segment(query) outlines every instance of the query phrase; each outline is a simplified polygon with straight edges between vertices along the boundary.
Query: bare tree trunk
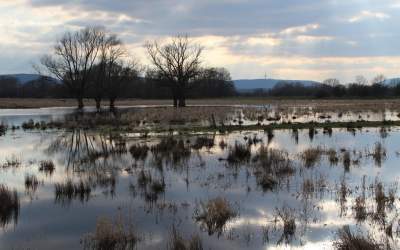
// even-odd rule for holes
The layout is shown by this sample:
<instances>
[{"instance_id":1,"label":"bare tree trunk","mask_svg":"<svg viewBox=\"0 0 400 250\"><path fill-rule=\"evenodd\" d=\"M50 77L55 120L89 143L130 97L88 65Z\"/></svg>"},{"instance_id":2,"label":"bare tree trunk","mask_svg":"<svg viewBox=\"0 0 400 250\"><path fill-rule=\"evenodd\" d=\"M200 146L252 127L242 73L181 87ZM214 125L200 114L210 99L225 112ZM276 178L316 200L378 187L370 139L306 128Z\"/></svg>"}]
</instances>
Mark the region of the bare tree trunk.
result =
<instances>
[{"instance_id":1,"label":"bare tree trunk","mask_svg":"<svg viewBox=\"0 0 400 250\"><path fill-rule=\"evenodd\" d=\"M178 106L181 107L186 107L185 91L184 87L180 87L179 90L179 101Z\"/></svg>"},{"instance_id":2,"label":"bare tree trunk","mask_svg":"<svg viewBox=\"0 0 400 250\"><path fill-rule=\"evenodd\" d=\"M173 99L173 105L176 109L178 106L178 95L179 97L178 92L176 86L174 86L171 88Z\"/></svg>"},{"instance_id":3,"label":"bare tree trunk","mask_svg":"<svg viewBox=\"0 0 400 250\"><path fill-rule=\"evenodd\" d=\"M110 105L109 103L110 110L115 110L115 98L110 98Z\"/></svg>"},{"instance_id":4,"label":"bare tree trunk","mask_svg":"<svg viewBox=\"0 0 400 250\"><path fill-rule=\"evenodd\" d=\"M101 109L101 98L95 98L96 106L97 111L100 111Z\"/></svg>"},{"instance_id":5,"label":"bare tree trunk","mask_svg":"<svg viewBox=\"0 0 400 250\"><path fill-rule=\"evenodd\" d=\"M78 105L78 109L81 110L84 108L83 97L79 97L81 96L77 97Z\"/></svg>"}]
</instances>

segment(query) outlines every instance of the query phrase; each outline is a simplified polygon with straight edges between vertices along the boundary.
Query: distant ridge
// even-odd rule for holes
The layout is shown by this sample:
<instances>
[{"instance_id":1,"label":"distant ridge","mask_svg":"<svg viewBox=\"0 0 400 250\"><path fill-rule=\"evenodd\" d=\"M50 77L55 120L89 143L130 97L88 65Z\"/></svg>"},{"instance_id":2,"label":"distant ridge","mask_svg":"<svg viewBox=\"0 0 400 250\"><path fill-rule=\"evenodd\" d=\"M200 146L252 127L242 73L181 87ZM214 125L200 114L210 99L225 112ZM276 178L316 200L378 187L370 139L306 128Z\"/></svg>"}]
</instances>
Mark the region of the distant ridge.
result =
<instances>
[{"instance_id":1,"label":"distant ridge","mask_svg":"<svg viewBox=\"0 0 400 250\"><path fill-rule=\"evenodd\" d=\"M237 80L233 80L236 88L239 92L248 92L257 89L261 89L268 90L273 88L277 83L281 82L296 83L300 83L306 86L309 86L321 84L321 82L314 81L310 80L294 80L274 79L241 79ZM396 85L396 84L400 83L400 78L390 78L392 79L387 79L383 82L385 85L392 86Z\"/></svg>"},{"instance_id":2,"label":"distant ridge","mask_svg":"<svg viewBox=\"0 0 400 250\"><path fill-rule=\"evenodd\" d=\"M20 74L8 74L0 75L0 78L16 78L19 84L25 84L31 81L37 80L42 76L38 74L28 74L22 73ZM54 82L59 82L59 81L55 79L50 77L50 79L54 80Z\"/></svg>"},{"instance_id":3,"label":"distant ridge","mask_svg":"<svg viewBox=\"0 0 400 250\"><path fill-rule=\"evenodd\" d=\"M310 85L320 84L319 82L308 80L293 80L273 79L240 79L238 80L234 80L234 82L235 86L238 91L247 91L257 89L263 89L267 90L273 88L277 83L282 82L297 83L295 82L301 83L306 86L312 86Z\"/></svg>"}]
</instances>

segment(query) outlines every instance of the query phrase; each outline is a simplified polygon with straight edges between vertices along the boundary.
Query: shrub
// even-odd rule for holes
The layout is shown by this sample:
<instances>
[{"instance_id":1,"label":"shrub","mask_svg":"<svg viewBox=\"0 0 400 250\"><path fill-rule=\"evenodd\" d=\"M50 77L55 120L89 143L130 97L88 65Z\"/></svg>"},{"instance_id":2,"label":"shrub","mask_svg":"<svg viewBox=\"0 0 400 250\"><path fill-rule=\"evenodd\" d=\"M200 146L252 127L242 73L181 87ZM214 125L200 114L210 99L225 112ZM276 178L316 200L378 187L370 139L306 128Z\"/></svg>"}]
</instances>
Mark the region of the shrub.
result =
<instances>
[{"instance_id":1,"label":"shrub","mask_svg":"<svg viewBox=\"0 0 400 250\"><path fill-rule=\"evenodd\" d=\"M122 218L112 221L106 218L100 218L97 223L95 232L88 234L82 241L84 250L117 250L134 249L140 238L138 237L131 224L124 224Z\"/></svg>"},{"instance_id":2,"label":"shrub","mask_svg":"<svg viewBox=\"0 0 400 250\"><path fill-rule=\"evenodd\" d=\"M0 226L3 227L7 225L12 220L13 220L17 223L19 213L20 205L19 198L16 190L12 191L7 187L4 185L0 185Z\"/></svg>"},{"instance_id":3,"label":"shrub","mask_svg":"<svg viewBox=\"0 0 400 250\"><path fill-rule=\"evenodd\" d=\"M135 144L130 147L129 151L134 159L137 160L145 160L147 156L149 148L146 144L141 145L139 144Z\"/></svg>"},{"instance_id":4,"label":"shrub","mask_svg":"<svg viewBox=\"0 0 400 250\"><path fill-rule=\"evenodd\" d=\"M236 144L232 147L230 147L229 152L227 159L228 163L237 163L244 162L249 160L251 156L251 153L250 148L243 144L241 144L237 142L234 143Z\"/></svg>"},{"instance_id":5,"label":"shrub","mask_svg":"<svg viewBox=\"0 0 400 250\"><path fill-rule=\"evenodd\" d=\"M215 234L213 233L217 232L219 236L222 232L227 221L236 216L236 214L231 207L227 200L220 197L216 198L208 201L207 204L201 203L201 209L195 211L195 220L202 223L202 224L207 230L210 235Z\"/></svg>"},{"instance_id":6,"label":"shrub","mask_svg":"<svg viewBox=\"0 0 400 250\"><path fill-rule=\"evenodd\" d=\"M384 248L381 246L372 239L368 237L365 237L359 234L359 235L352 234L351 230L350 230L349 226L344 226L343 228L338 231L338 238L333 244L336 250L379 250Z\"/></svg>"}]
</instances>

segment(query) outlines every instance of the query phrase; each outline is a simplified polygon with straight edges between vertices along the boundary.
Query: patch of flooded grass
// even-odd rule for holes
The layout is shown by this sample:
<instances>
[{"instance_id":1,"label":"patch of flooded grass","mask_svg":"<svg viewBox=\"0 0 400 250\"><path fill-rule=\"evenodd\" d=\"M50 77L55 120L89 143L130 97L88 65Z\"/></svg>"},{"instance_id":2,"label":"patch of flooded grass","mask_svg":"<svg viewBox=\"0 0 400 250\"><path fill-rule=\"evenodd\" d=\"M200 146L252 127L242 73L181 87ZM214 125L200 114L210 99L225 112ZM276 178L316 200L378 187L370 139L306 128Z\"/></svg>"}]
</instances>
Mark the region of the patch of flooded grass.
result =
<instances>
[{"instance_id":1,"label":"patch of flooded grass","mask_svg":"<svg viewBox=\"0 0 400 250\"><path fill-rule=\"evenodd\" d=\"M34 175L26 175L25 178L25 189L29 192L35 192L37 190L39 183L39 182L36 176Z\"/></svg>"},{"instance_id":2,"label":"patch of flooded grass","mask_svg":"<svg viewBox=\"0 0 400 250\"><path fill-rule=\"evenodd\" d=\"M140 239L134 228L133 223L128 223L120 216L113 221L105 217L98 219L96 226L95 232L87 234L81 241L84 250L114 250L131 249L135 249L136 246Z\"/></svg>"},{"instance_id":3,"label":"patch of flooded grass","mask_svg":"<svg viewBox=\"0 0 400 250\"><path fill-rule=\"evenodd\" d=\"M2 184L0 186L0 227L4 227L10 223L12 221L16 222L17 224L19 213L20 207L20 203L17 191L15 190L11 190L6 186Z\"/></svg>"},{"instance_id":4,"label":"patch of flooded grass","mask_svg":"<svg viewBox=\"0 0 400 250\"><path fill-rule=\"evenodd\" d=\"M249 147L247 145L243 144L240 143L236 141L234 145L229 148L229 152L227 158L228 163L233 164L241 163L242 162L246 162L250 160L251 156L251 151Z\"/></svg>"},{"instance_id":5,"label":"patch of flooded grass","mask_svg":"<svg viewBox=\"0 0 400 250\"><path fill-rule=\"evenodd\" d=\"M135 160L145 160L148 154L149 148L146 144L133 144L129 149L129 151L132 156Z\"/></svg>"},{"instance_id":6,"label":"patch of flooded grass","mask_svg":"<svg viewBox=\"0 0 400 250\"><path fill-rule=\"evenodd\" d=\"M278 240L278 244L280 244L284 242L287 244L291 242L291 241L295 235L296 231L296 221L295 214L294 210L286 206L281 207L283 208L277 209L276 208L276 213L275 217L278 218L282 222L283 226L283 230L281 238Z\"/></svg>"},{"instance_id":7,"label":"patch of flooded grass","mask_svg":"<svg viewBox=\"0 0 400 250\"><path fill-rule=\"evenodd\" d=\"M168 137L164 138L157 144L152 146L151 146L150 150L153 154L157 160L161 161L164 160L169 163L175 163L173 164L181 163L188 159L189 158L191 154L191 150L189 146L181 139L178 140L171 136Z\"/></svg>"},{"instance_id":8,"label":"patch of flooded grass","mask_svg":"<svg viewBox=\"0 0 400 250\"><path fill-rule=\"evenodd\" d=\"M203 244L201 239L198 235L194 235L188 240L184 239L176 228L174 225L170 233L170 237L167 249L170 250L203 250Z\"/></svg>"},{"instance_id":9,"label":"patch of flooded grass","mask_svg":"<svg viewBox=\"0 0 400 250\"><path fill-rule=\"evenodd\" d=\"M381 166L383 160L384 161L386 158L387 154L386 149L382 144L381 142L376 142L373 151L369 154L374 160L376 165L379 166Z\"/></svg>"},{"instance_id":10,"label":"patch of flooded grass","mask_svg":"<svg viewBox=\"0 0 400 250\"><path fill-rule=\"evenodd\" d=\"M2 168L16 168L20 167L22 163L20 157L15 156L17 155L13 155L10 157L5 159L5 161L2 165Z\"/></svg>"},{"instance_id":11,"label":"patch of flooded grass","mask_svg":"<svg viewBox=\"0 0 400 250\"><path fill-rule=\"evenodd\" d=\"M198 150L202 149L203 148L212 149L210 148L214 147L214 137L212 137L200 136L196 138L195 142L192 146L193 149Z\"/></svg>"},{"instance_id":12,"label":"patch of flooded grass","mask_svg":"<svg viewBox=\"0 0 400 250\"><path fill-rule=\"evenodd\" d=\"M194 217L196 221L200 223L202 227L206 229L209 235L216 233L219 235L221 235L224 229L225 225L230 219L234 218L237 214L232 208L230 203L226 199L219 197L212 199L205 203L201 202L200 207L196 209Z\"/></svg>"},{"instance_id":13,"label":"patch of flooded grass","mask_svg":"<svg viewBox=\"0 0 400 250\"><path fill-rule=\"evenodd\" d=\"M309 168L315 166L319 161L320 163L321 158L324 153L324 150L320 147L316 147L314 148L309 148L305 150L300 154L300 158L303 162L305 167Z\"/></svg>"},{"instance_id":14,"label":"patch of flooded grass","mask_svg":"<svg viewBox=\"0 0 400 250\"><path fill-rule=\"evenodd\" d=\"M379 244L374 240L370 237L367 237L360 234L356 234L352 233L349 226L345 226L339 230L338 231L337 235L337 239L333 244L336 250L381 250L386 249L380 244Z\"/></svg>"},{"instance_id":15,"label":"patch of flooded grass","mask_svg":"<svg viewBox=\"0 0 400 250\"><path fill-rule=\"evenodd\" d=\"M79 183L75 183L71 180L67 180L66 182L62 183L56 183L55 186L55 198L56 202L65 203L67 203L78 197L81 202L88 201L89 198L92 190L89 184L90 183L83 182L82 179Z\"/></svg>"},{"instance_id":16,"label":"patch of flooded grass","mask_svg":"<svg viewBox=\"0 0 400 250\"><path fill-rule=\"evenodd\" d=\"M40 162L39 166L39 170L40 172L44 172L47 175L52 175L55 170L55 163L54 165L53 161L49 160L44 160Z\"/></svg>"},{"instance_id":17,"label":"patch of flooded grass","mask_svg":"<svg viewBox=\"0 0 400 250\"><path fill-rule=\"evenodd\" d=\"M6 124L0 123L0 136L1 136L5 135L6 131L7 131L8 127Z\"/></svg>"}]
</instances>

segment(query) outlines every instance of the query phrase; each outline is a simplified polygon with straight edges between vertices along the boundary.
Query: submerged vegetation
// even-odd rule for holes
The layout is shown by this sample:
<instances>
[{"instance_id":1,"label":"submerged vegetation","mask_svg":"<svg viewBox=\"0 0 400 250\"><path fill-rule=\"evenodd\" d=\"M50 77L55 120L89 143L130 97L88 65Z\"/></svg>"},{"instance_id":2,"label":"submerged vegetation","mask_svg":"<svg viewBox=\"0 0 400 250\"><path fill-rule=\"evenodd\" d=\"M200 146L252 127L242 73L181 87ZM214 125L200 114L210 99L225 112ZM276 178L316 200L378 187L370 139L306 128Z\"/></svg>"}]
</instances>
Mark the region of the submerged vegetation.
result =
<instances>
[{"instance_id":1,"label":"submerged vegetation","mask_svg":"<svg viewBox=\"0 0 400 250\"><path fill-rule=\"evenodd\" d=\"M203 245L201 239L198 235L193 235L189 240L185 240L180 234L178 230L177 230L175 226L173 226L170 234L170 238L167 250L204 250Z\"/></svg>"},{"instance_id":2,"label":"submerged vegetation","mask_svg":"<svg viewBox=\"0 0 400 250\"><path fill-rule=\"evenodd\" d=\"M89 200L90 195L92 190L89 184L82 181L82 179L79 183L75 184L72 180L68 180L64 183L56 183L55 186L55 198L56 202L60 202L63 203L71 201L72 199L79 198L81 202Z\"/></svg>"},{"instance_id":3,"label":"submerged vegetation","mask_svg":"<svg viewBox=\"0 0 400 250\"><path fill-rule=\"evenodd\" d=\"M4 227L12 221L14 221L16 224L18 219L20 207L20 203L17 191L16 190L12 191L6 186L2 184L0 186L0 227Z\"/></svg>"},{"instance_id":4,"label":"submerged vegetation","mask_svg":"<svg viewBox=\"0 0 400 250\"><path fill-rule=\"evenodd\" d=\"M206 203L201 202L199 208L195 212L194 216L196 221L200 222L200 223L207 231L209 235L216 233L221 234L224 229L226 223L237 215L235 211L232 208L230 204L225 198L218 197L210 200Z\"/></svg>"},{"instance_id":5,"label":"submerged vegetation","mask_svg":"<svg viewBox=\"0 0 400 250\"><path fill-rule=\"evenodd\" d=\"M229 149L229 153L227 159L228 163L234 164L237 163L245 162L250 160L251 154L250 148L247 145L243 144L238 143L240 142L235 142L234 146L230 147Z\"/></svg>"},{"instance_id":6,"label":"submerged vegetation","mask_svg":"<svg viewBox=\"0 0 400 250\"><path fill-rule=\"evenodd\" d=\"M344 226L343 228L338 231L338 238L334 243L335 248L338 250L381 250L385 249L384 247L376 242L372 238L357 234L352 233L349 226Z\"/></svg>"},{"instance_id":7,"label":"submerged vegetation","mask_svg":"<svg viewBox=\"0 0 400 250\"><path fill-rule=\"evenodd\" d=\"M97 222L95 232L87 235L82 239L83 250L114 250L135 249L137 243L139 242L140 238L136 232L134 227L132 223L128 223L120 216L113 221L107 218L99 218Z\"/></svg>"}]
</instances>

